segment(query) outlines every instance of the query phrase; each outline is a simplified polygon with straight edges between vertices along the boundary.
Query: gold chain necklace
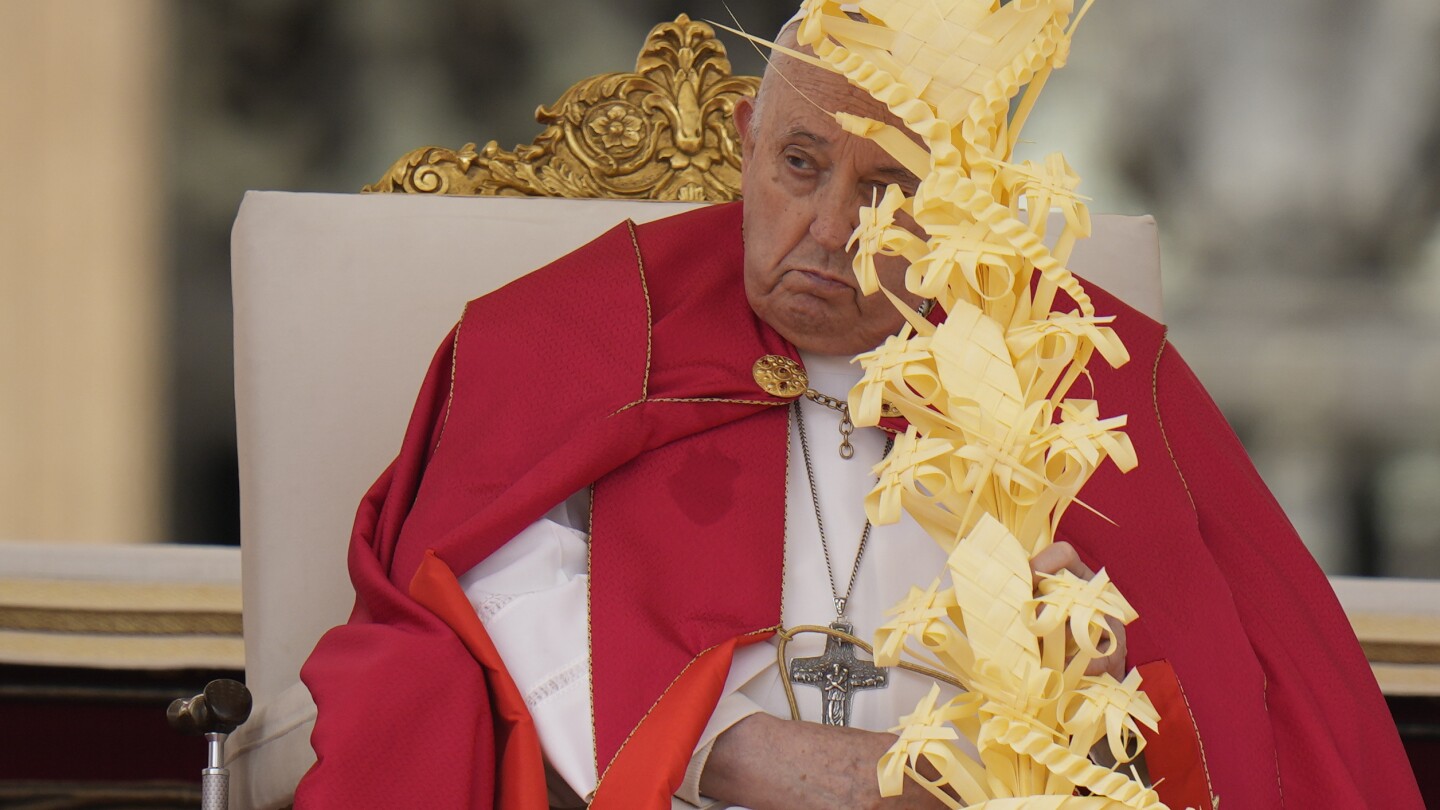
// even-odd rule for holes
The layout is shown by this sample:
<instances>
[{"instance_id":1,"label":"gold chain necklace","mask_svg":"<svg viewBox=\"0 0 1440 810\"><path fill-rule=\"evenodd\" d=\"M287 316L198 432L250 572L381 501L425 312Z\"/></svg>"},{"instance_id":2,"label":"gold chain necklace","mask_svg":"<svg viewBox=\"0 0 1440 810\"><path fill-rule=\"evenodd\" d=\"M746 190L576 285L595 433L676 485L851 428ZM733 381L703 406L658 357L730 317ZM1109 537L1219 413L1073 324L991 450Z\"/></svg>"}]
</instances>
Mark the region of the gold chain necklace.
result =
<instances>
[{"instance_id":1,"label":"gold chain necklace","mask_svg":"<svg viewBox=\"0 0 1440 810\"><path fill-rule=\"evenodd\" d=\"M812 388L806 388L804 396L814 402L842 414L839 426L839 431L841 438L839 453L842 458L847 460L853 458L855 451L850 439L856 429L851 417L847 401L820 392ZM882 407L882 416L886 418L896 418L902 414L892 405L885 403ZM890 451L887 445L886 455Z\"/></svg>"}]
</instances>

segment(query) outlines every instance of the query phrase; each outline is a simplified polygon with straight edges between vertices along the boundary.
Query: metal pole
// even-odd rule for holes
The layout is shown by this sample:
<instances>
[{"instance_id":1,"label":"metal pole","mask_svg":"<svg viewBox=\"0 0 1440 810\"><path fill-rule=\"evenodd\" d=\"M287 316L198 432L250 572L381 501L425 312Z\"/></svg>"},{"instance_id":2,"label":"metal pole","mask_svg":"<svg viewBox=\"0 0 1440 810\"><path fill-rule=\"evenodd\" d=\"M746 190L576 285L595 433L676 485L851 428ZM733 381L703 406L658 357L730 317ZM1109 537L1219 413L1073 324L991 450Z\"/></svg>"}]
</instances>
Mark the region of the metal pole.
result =
<instances>
[{"instance_id":1,"label":"metal pole","mask_svg":"<svg viewBox=\"0 0 1440 810\"><path fill-rule=\"evenodd\" d=\"M204 734L207 741L207 767L202 770L202 810L228 810L228 770L224 765L223 748L228 734L214 732Z\"/></svg>"}]
</instances>

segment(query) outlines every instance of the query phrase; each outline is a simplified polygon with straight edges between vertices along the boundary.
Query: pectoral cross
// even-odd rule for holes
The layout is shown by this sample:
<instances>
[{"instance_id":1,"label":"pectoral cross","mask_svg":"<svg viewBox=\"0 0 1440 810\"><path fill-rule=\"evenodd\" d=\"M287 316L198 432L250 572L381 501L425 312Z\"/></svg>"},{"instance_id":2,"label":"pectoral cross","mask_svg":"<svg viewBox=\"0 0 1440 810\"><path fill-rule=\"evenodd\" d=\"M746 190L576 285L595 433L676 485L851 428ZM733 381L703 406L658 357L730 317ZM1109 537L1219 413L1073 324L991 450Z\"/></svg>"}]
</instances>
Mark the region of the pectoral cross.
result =
<instances>
[{"instance_id":1,"label":"pectoral cross","mask_svg":"<svg viewBox=\"0 0 1440 810\"><path fill-rule=\"evenodd\" d=\"M820 656L794 659L791 664L791 677L794 682L819 687L822 693L822 724L834 726L849 726L852 695L857 690L883 688L888 685L888 670L875 666L872 661L857 657L854 644L834 635L827 635L824 652ZM830 625L830 629L849 634L853 632L852 625L841 620Z\"/></svg>"}]
</instances>

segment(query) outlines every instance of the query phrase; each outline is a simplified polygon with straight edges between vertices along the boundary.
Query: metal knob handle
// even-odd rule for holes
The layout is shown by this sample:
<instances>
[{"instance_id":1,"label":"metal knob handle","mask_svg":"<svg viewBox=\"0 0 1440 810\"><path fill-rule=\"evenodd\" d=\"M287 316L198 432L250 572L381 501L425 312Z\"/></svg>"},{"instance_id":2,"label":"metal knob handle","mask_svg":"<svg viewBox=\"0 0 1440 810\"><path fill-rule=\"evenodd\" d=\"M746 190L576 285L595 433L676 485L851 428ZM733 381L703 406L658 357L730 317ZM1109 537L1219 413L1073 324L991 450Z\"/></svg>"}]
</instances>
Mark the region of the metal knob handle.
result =
<instances>
[{"instance_id":1,"label":"metal knob handle","mask_svg":"<svg viewBox=\"0 0 1440 810\"><path fill-rule=\"evenodd\" d=\"M224 742L229 733L247 720L252 708L252 696L243 684L227 678L209 682L201 694L190 698L174 700L167 709L167 718L172 728L187 734L202 735L206 738L208 759L206 768L202 770L202 810L228 810L228 772L224 764Z\"/></svg>"},{"instance_id":2,"label":"metal knob handle","mask_svg":"<svg viewBox=\"0 0 1440 810\"><path fill-rule=\"evenodd\" d=\"M209 683L201 694L187 699L175 699L167 709L167 718L172 728L185 734L200 735L213 733L228 734L248 719L252 708L252 697L247 688L240 682L229 679L219 679Z\"/></svg>"}]
</instances>

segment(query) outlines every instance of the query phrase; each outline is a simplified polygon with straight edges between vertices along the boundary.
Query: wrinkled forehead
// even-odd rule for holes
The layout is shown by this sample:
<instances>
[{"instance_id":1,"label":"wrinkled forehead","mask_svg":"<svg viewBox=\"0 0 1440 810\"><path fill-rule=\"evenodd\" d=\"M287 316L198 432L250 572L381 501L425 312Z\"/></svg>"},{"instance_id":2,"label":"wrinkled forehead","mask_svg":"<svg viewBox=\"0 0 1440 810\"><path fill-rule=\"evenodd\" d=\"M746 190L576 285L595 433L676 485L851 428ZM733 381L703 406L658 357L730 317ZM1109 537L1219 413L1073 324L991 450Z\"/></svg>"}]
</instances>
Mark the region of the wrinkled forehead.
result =
<instances>
[{"instance_id":1,"label":"wrinkled forehead","mask_svg":"<svg viewBox=\"0 0 1440 810\"><path fill-rule=\"evenodd\" d=\"M768 110L787 110L791 112L829 116L836 112L843 112L899 125L899 121L883 104L839 74L775 51L771 56L756 100ZM799 46L796 40L797 24L788 24L776 38L777 44L807 53L813 53L808 46Z\"/></svg>"}]
</instances>

